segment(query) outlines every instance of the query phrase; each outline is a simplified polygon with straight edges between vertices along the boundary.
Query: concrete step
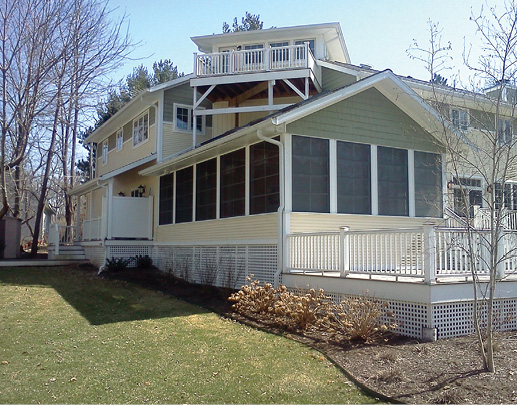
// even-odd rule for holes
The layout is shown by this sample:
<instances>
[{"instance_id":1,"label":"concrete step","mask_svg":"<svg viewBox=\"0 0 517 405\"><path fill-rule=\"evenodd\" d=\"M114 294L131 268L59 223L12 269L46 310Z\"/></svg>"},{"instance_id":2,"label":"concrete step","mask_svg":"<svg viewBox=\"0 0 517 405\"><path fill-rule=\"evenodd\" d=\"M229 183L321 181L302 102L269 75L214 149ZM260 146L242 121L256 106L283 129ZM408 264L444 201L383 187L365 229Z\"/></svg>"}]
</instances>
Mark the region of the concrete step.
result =
<instances>
[{"instance_id":1,"label":"concrete step","mask_svg":"<svg viewBox=\"0 0 517 405\"><path fill-rule=\"evenodd\" d=\"M48 255L49 259L54 260L86 260L84 249L82 246L74 245L59 245L59 254L55 254L55 246L49 246Z\"/></svg>"}]
</instances>

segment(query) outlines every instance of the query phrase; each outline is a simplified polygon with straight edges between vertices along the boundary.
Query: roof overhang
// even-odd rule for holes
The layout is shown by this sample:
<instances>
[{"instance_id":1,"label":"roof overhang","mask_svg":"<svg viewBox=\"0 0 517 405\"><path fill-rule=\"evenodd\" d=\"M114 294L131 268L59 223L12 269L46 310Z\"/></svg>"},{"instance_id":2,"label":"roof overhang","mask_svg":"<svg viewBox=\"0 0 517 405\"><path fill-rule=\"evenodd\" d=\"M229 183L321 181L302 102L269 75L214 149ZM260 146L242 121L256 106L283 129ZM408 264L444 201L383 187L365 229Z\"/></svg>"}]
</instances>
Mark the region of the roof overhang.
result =
<instances>
[{"instance_id":1,"label":"roof overhang","mask_svg":"<svg viewBox=\"0 0 517 405\"><path fill-rule=\"evenodd\" d=\"M152 88L143 90L142 92L127 103L115 114L111 117L102 125L98 128L89 136L85 139L85 143L99 143L124 125L129 121L128 117L136 118L139 114L151 104L158 102L160 98L161 91L169 89L189 82L193 75L187 75L153 87Z\"/></svg>"},{"instance_id":2,"label":"roof overhang","mask_svg":"<svg viewBox=\"0 0 517 405\"><path fill-rule=\"evenodd\" d=\"M298 26L275 28L248 31L244 31L191 37L191 39L197 46L200 52L209 53L215 52L215 48L235 46L238 43L243 44L264 41L264 42L275 41L280 41L293 38L300 39L305 39L318 36L322 36L326 43L330 59L350 63L350 59L339 22L314 24Z\"/></svg>"}]
</instances>

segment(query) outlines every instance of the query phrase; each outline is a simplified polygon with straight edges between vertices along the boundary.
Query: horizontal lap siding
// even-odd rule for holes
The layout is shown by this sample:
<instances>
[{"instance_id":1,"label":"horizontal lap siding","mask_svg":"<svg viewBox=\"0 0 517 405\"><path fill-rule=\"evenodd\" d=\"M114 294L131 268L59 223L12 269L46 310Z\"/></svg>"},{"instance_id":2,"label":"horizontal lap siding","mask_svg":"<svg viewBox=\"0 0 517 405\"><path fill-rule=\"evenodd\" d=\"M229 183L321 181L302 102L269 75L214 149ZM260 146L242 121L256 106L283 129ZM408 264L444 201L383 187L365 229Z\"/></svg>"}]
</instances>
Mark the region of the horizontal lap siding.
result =
<instances>
[{"instance_id":1,"label":"horizontal lap siding","mask_svg":"<svg viewBox=\"0 0 517 405\"><path fill-rule=\"evenodd\" d=\"M438 152L440 149L435 138L425 131L413 120L379 92L375 89L370 89L352 97L309 115L288 125L287 132L297 134L321 137L386 146Z\"/></svg>"},{"instance_id":2,"label":"horizontal lap siding","mask_svg":"<svg viewBox=\"0 0 517 405\"><path fill-rule=\"evenodd\" d=\"M228 218L217 220L213 220L157 226L155 240L158 242L187 242L216 241L233 243L245 240L252 240L277 239L278 231L277 213L242 217Z\"/></svg>"},{"instance_id":3,"label":"horizontal lap siding","mask_svg":"<svg viewBox=\"0 0 517 405\"><path fill-rule=\"evenodd\" d=\"M163 144L162 149L163 157L165 158L189 148L193 146L193 137L192 133L180 132L175 132L174 127L172 123L163 123ZM211 138L206 135L197 133L196 138L198 144L207 140ZM208 127L207 130L208 133Z\"/></svg>"},{"instance_id":4,"label":"horizontal lap siding","mask_svg":"<svg viewBox=\"0 0 517 405\"><path fill-rule=\"evenodd\" d=\"M151 155L155 150L155 124L149 127L149 140L133 148L132 139L124 143L122 150L118 150L114 149L109 151L107 164L103 166L101 158L97 159L97 177L127 165L141 159Z\"/></svg>"},{"instance_id":5,"label":"horizontal lap siding","mask_svg":"<svg viewBox=\"0 0 517 405\"><path fill-rule=\"evenodd\" d=\"M347 74L330 69L326 68L322 68L322 86L324 90L333 90L353 83L356 81L356 77L352 75Z\"/></svg>"},{"instance_id":6,"label":"horizontal lap siding","mask_svg":"<svg viewBox=\"0 0 517 405\"><path fill-rule=\"evenodd\" d=\"M290 213L290 227L287 233L309 232L332 231L338 231L340 226L349 226L351 230L374 229L408 228L420 226L428 220L424 218L394 217L382 216L339 214L323 214L313 213L309 214L301 213ZM441 220L434 220L437 224Z\"/></svg>"}]
</instances>

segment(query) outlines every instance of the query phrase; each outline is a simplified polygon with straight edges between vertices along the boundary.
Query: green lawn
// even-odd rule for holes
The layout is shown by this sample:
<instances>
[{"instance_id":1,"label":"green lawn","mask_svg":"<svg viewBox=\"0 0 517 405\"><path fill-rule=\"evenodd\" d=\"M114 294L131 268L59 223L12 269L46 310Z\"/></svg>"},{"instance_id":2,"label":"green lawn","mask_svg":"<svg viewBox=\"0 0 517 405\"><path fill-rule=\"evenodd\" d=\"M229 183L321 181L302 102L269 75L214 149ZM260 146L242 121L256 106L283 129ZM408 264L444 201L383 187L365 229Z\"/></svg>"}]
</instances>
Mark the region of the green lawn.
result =
<instances>
[{"instance_id":1,"label":"green lawn","mask_svg":"<svg viewBox=\"0 0 517 405\"><path fill-rule=\"evenodd\" d=\"M67 268L0 268L0 403L294 403L373 403L373 399L362 394L348 381L344 375L319 353L288 339L261 332L231 321L220 319L216 314L159 293L117 281L101 279L86 271Z\"/></svg>"}]
</instances>

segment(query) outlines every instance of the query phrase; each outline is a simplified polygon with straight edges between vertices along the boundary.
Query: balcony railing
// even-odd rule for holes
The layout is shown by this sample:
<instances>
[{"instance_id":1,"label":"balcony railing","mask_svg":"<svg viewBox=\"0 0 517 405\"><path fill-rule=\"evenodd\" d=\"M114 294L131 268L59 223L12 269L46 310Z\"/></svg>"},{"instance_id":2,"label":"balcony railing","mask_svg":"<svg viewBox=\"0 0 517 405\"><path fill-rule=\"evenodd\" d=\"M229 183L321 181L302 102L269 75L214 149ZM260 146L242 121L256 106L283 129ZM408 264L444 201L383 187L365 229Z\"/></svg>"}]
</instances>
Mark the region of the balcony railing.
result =
<instances>
[{"instance_id":1,"label":"balcony railing","mask_svg":"<svg viewBox=\"0 0 517 405\"><path fill-rule=\"evenodd\" d=\"M198 77L237 74L266 71L307 68L314 69L315 64L313 56L309 47L308 42L304 44L279 47L251 49L245 50L231 50L226 52L222 52L205 54L195 54L195 62L194 71Z\"/></svg>"},{"instance_id":2,"label":"balcony railing","mask_svg":"<svg viewBox=\"0 0 517 405\"><path fill-rule=\"evenodd\" d=\"M356 274L374 278L378 276L393 276L395 280L402 278L418 278L427 283L433 283L439 278L460 277L464 279L471 277L473 273L481 276L490 274L491 261L490 250L495 248L495 243L491 243L491 232L487 230L478 230L469 233L465 228L436 228L431 225L417 228L349 231L345 226L340 232L300 233L287 235L287 263L286 270L291 273L331 275L346 277ZM517 270L517 232L506 231L501 233L497 242L498 254L496 267L497 277L501 278L508 274Z\"/></svg>"}]
</instances>

